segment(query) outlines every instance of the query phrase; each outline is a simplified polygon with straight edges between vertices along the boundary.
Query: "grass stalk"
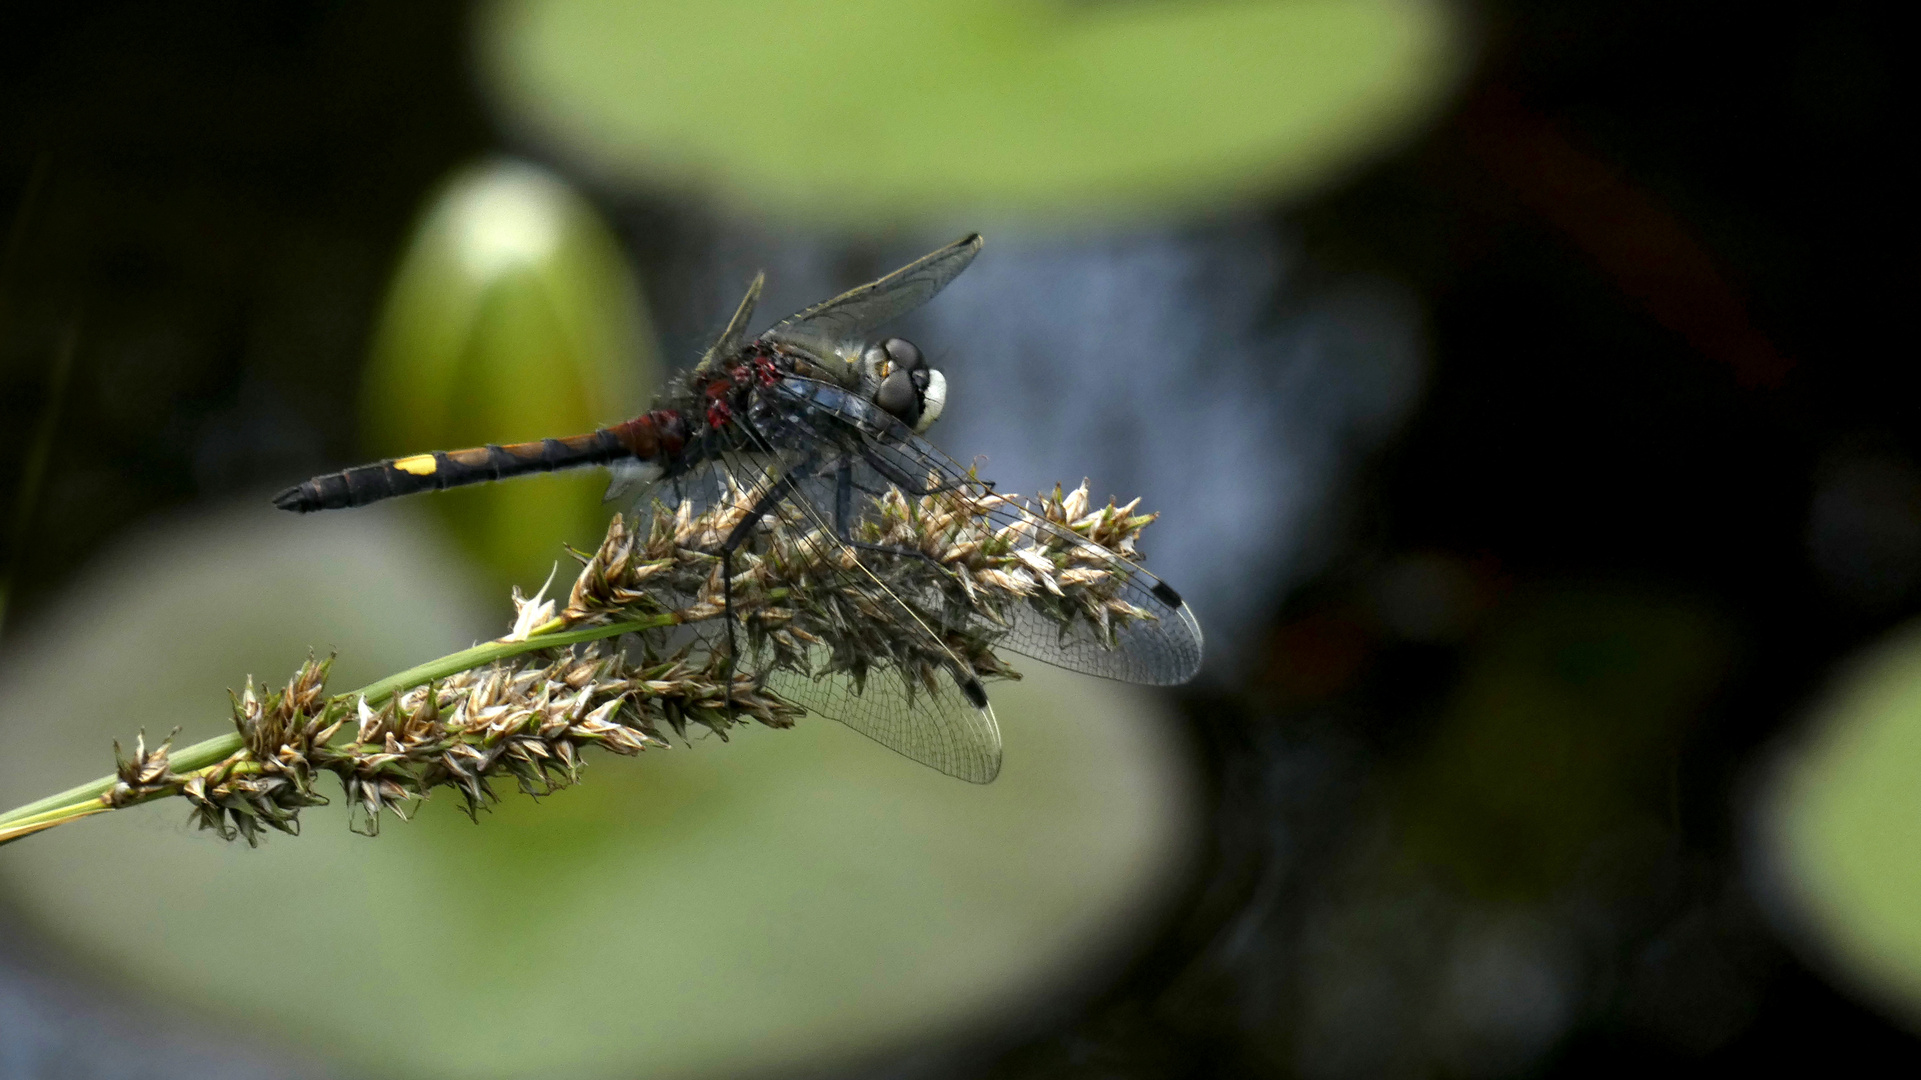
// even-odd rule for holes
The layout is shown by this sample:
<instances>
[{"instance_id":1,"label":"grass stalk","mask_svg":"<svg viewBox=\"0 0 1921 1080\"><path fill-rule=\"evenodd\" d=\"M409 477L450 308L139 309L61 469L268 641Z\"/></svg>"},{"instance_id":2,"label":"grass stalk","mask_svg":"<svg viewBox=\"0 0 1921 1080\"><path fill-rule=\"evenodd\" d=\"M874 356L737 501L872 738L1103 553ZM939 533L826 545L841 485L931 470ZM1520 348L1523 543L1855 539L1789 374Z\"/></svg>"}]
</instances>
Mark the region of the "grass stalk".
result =
<instances>
[{"instance_id":1,"label":"grass stalk","mask_svg":"<svg viewBox=\"0 0 1921 1080\"><path fill-rule=\"evenodd\" d=\"M365 699L371 707L382 705L393 694L489 663L538 650L555 648L669 626L679 617L666 614L566 631L564 619L553 619L521 640L488 642L418 665L341 696L348 700ZM119 778L109 775L0 814L0 845L71 820L114 809L103 800ZM242 749L242 738L237 732L209 739L178 750L169 756L174 771L183 775L215 768Z\"/></svg>"}]
</instances>

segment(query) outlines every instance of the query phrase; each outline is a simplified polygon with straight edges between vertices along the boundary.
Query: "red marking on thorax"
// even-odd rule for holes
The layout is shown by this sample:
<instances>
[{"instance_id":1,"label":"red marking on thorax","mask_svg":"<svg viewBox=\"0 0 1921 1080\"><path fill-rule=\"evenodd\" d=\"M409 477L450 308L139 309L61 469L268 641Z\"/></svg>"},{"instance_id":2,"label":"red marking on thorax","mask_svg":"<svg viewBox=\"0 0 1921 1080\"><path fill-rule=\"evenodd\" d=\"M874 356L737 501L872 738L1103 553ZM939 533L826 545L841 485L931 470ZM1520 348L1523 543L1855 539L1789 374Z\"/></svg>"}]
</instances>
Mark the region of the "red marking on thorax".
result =
<instances>
[{"instance_id":1,"label":"red marking on thorax","mask_svg":"<svg viewBox=\"0 0 1921 1080\"><path fill-rule=\"evenodd\" d=\"M727 401L737 378L736 369L730 369L723 377L710 381L704 389L704 395L707 399L706 420L709 426L716 429L724 426L731 418L732 410Z\"/></svg>"}]
</instances>

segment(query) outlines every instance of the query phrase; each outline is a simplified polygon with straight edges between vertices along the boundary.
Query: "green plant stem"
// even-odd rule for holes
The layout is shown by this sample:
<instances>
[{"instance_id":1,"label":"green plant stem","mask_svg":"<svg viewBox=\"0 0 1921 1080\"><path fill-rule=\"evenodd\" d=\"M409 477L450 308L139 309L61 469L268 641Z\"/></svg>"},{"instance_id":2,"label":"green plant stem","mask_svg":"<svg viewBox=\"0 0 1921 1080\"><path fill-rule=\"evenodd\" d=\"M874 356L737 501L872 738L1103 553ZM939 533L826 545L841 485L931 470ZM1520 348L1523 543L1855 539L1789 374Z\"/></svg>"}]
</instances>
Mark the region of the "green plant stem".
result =
<instances>
[{"instance_id":1,"label":"green plant stem","mask_svg":"<svg viewBox=\"0 0 1921 1080\"><path fill-rule=\"evenodd\" d=\"M380 705L395 693L501 659L543 649L554 648L672 625L681 618L676 614L666 614L575 630L563 630L564 623L557 619L535 630L524 640L487 642L399 672L342 696L350 699L365 698L370 705ZM0 844L77 818L114 809L104 798L118 782L118 775L110 775L0 814ZM242 737L237 732L196 743L169 755L171 771L185 775L215 767L242 749ZM161 792L148 798L161 797L171 792Z\"/></svg>"}]
</instances>

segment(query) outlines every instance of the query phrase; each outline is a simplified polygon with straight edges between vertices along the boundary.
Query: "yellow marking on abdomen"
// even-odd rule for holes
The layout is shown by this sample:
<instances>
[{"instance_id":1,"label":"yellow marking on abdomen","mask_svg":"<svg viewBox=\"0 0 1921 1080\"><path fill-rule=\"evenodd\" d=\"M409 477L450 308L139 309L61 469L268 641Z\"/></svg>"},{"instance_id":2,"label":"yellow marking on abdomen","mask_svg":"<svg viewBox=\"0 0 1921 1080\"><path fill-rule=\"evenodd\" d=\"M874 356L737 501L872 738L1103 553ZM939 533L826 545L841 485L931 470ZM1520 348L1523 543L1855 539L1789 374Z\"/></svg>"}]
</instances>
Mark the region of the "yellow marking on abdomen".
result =
<instances>
[{"instance_id":1,"label":"yellow marking on abdomen","mask_svg":"<svg viewBox=\"0 0 1921 1080\"><path fill-rule=\"evenodd\" d=\"M400 470L416 476L426 476L434 474L437 469L437 460L433 454L429 453L402 458L394 461L393 466Z\"/></svg>"}]
</instances>

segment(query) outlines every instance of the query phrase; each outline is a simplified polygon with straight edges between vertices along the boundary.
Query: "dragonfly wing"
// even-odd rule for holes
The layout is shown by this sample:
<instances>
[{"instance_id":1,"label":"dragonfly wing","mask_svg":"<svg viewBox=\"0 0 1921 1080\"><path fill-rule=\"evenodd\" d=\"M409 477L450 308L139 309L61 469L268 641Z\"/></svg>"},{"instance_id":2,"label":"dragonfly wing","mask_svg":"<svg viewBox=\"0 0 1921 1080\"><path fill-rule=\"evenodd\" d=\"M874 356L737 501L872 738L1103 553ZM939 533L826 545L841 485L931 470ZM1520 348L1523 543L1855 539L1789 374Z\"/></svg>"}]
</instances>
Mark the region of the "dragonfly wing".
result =
<instances>
[{"instance_id":1,"label":"dragonfly wing","mask_svg":"<svg viewBox=\"0 0 1921 1080\"><path fill-rule=\"evenodd\" d=\"M984 696L977 707L945 672L938 674L931 682L908 678L898 668L882 667L858 675L847 671L829 672L823 667L823 674L809 676L782 670L767 682L776 693L812 711L831 718L907 758L971 783L986 784L996 779L1002 763L1002 741L996 718ZM829 664L824 650L815 650L815 663Z\"/></svg>"},{"instance_id":2,"label":"dragonfly wing","mask_svg":"<svg viewBox=\"0 0 1921 1080\"><path fill-rule=\"evenodd\" d=\"M830 484L822 483L821 469L836 466L818 462L810 474L788 468L777 477L769 469L758 489L788 477L787 495L776 509L815 580L808 603L796 605L792 628L826 643L809 648L804 670L766 664L773 647L757 636L751 649L758 670L769 672L772 689L811 710L834 719L903 756L968 782L986 784L997 777L1003 753L999 728L981 683L967 664L935 634L930 614L914 607L861 561L863 554L846 547L833 532ZM762 460L780 457L769 447Z\"/></svg>"},{"instance_id":3,"label":"dragonfly wing","mask_svg":"<svg viewBox=\"0 0 1921 1080\"><path fill-rule=\"evenodd\" d=\"M765 273L760 271L754 278L726 328L702 357L694 370L698 373L704 373L739 350L744 343L746 327L757 304L765 283Z\"/></svg>"},{"instance_id":4,"label":"dragonfly wing","mask_svg":"<svg viewBox=\"0 0 1921 1080\"><path fill-rule=\"evenodd\" d=\"M868 400L829 384L790 377L775 389L806 405L795 414L819 413L860 431L865 441L853 466L855 488L869 504L891 488L964 498L972 513L990 526L997 553L1018 559L1011 568L1036 587L1023 602L987 606L956 595L944 608L950 632L981 633L995 638L995 645L1062 668L1139 684L1173 685L1189 681L1200 669L1204 639L1197 619L1176 591L1141 566L1132 552L1112 550L1082 534L1093 523L1056 520L1039 501L1001 495ZM1072 592L1047 587L1047 579L1087 586Z\"/></svg>"},{"instance_id":5,"label":"dragonfly wing","mask_svg":"<svg viewBox=\"0 0 1921 1080\"><path fill-rule=\"evenodd\" d=\"M661 467L653 462L626 458L609 463L610 480L602 502L621 502L632 505L644 502L662 475Z\"/></svg>"},{"instance_id":6,"label":"dragonfly wing","mask_svg":"<svg viewBox=\"0 0 1921 1080\"><path fill-rule=\"evenodd\" d=\"M1191 680L1200 670L1204 640L1197 618L1178 593L1133 560L1048 519L1032 501L991 494L978 488L970 497L999 503L981 514L998 534L1011 538L1025 565L1016 566L1038 587L1024 601L1002 605L990 615L971 607L955 606L965 628L1000 634L996 646L1069 670L1143 685L1177 685ZM1042 577L1065 582L1071 574L1096 584L1089 596L1048 590ZM901 447L883 447L877 455L884 459ZM874 481L893 480L876 470Z\"/></svg>"},{"instance_id":7,"label":"dragonfly wing","mask_svg":"<svg viewBox=\"0 0 1921 1080\"><path fill-rule=\"evenodd\" d=\"M1077 621L1064 624L1046 614L1041 605L1056 601L1050 596L1036 596L1040 602L1011 606L1013 629L1002 642L1009 650L1066 669L1136 684L1171 686L1189 682L1200 670L1203 652L1203 633L1191 608L1170 589L1137 566L1116 557L1076 558L1122 580L1117 601L1146 616L1112 620L1103 631L1096 622Z\"/></svg>"},{"instance_id":8,"label":"dragonfly wing","mask_svg":"<svg viewBox=\"0 0 1921 1080\"><path fill-rule=\"evenodd\" d=\"M834 347L925 304L961 273L979 252L984 242L979 234L971 234L889 274L794 315L765 332L763 338L800 347L815 355L832 355Z\"/></svg>"},{"instance_id":9,"label":"dragonfly wing","mask_svg":"<svg viewBox=\"0 0 1921 1080\"><path fill-rule=\"evenodd\" d=\"M731 453L706 463L661 489L663 507L690 500L697 511L734 492L752 503L775 484L786 483L786 494L773 510L792 549L778 555L789 560L784 572L802 581L805 595L780 620L764 624L744 611L736 623L737 669L812 712L834 719L910 759L972 783L990 783L999 772L1002 752L999 728L978 677L935 635L923 613L913 610L832 534L831 511L820 505L822 486L797 473L791 455L770 448L756 455ZM727 627L717 619L698 631L711 648L724 648ZM735 574L754 572L748 558L736 558Z\"/></svg>"}]
</instances>

